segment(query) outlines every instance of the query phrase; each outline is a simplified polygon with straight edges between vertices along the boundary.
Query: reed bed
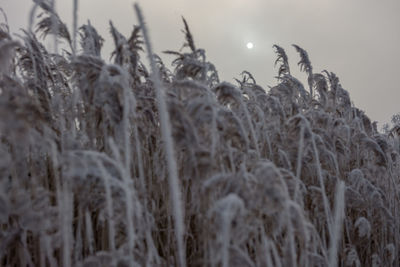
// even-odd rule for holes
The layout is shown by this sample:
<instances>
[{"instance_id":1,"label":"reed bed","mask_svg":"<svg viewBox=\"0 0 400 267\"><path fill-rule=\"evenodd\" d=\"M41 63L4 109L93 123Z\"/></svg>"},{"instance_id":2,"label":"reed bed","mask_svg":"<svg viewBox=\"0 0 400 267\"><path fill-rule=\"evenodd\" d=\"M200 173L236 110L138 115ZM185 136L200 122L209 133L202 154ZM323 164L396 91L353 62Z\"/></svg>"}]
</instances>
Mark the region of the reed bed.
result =
<instances>
[{"instance_id":1,"label":"reed bed","mask_svg":"<svg viewBox=\"0 0 400 267\"><path fill-rule=\"evenodd\" d=\"M105 266L351 266L399 266L400 235L399 192L399 125L382 133L364 112L353 106L349 95L333 72L314 73L307 51L294 44L300 58L299 67L307 73L307 89L291 74L285 49L276 45L277 84L265 91L250 73L245 70L234 84L219 80L217 69L207 58L205 50L197 47L187 22L183 19L183 50L164 52L175 59L169 68L151 49L151 37L139 7L135 6L138 22L129 37L123 36L110 21L110 34L115 46L110 63L100 57L104 40L90 23L78 26L77 19L78 0L74 0L74 28L72 34L54 11L54 4L37 0L32 16L39 10L42 14L37 23L18 37L12 37L5 19L0 27L0 266ZM48 50L42 40L49 37L55 42ZM151 64L150 68L141 60L147 55Z\"/></svg>"}]
</instances>

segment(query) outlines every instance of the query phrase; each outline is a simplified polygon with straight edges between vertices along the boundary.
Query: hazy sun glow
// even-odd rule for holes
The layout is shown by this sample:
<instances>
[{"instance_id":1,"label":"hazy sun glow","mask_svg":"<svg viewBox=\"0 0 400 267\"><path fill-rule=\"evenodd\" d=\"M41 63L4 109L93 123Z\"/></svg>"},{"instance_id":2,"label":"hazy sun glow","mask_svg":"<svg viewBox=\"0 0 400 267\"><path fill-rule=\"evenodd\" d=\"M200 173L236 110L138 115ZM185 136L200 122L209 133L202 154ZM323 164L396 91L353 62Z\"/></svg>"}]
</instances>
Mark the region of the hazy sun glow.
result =
<instances>
[{"instance_id":1,"label":"hazy sun glow","mask_svg":"<svg viewBox=\"0 0 400 267\"><path fill-rule=\"evenodd\" d=\"M253 49L254 45L252 42L248 42L246 46L248 49Z\"/></svg>"}]
</instances>

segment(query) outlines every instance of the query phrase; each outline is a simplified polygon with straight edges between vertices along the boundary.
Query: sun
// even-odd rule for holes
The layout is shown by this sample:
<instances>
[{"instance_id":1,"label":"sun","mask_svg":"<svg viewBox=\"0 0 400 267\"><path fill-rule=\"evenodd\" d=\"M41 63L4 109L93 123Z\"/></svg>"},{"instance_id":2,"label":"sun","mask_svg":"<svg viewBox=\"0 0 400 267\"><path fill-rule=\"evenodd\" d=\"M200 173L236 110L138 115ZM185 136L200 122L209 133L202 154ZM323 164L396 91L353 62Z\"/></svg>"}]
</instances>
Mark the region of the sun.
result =
<instances>
[{"instance_id":1,"label":"sun","mask_svg":"<svg viewBox=\"0 0 400 267\"><path fill-rule=\"evenodd\" d=\"M254 48L254 44L252 42L248 42L246 45L247 48L249 49L253 49Z\"/></svg>"}]
</instances>

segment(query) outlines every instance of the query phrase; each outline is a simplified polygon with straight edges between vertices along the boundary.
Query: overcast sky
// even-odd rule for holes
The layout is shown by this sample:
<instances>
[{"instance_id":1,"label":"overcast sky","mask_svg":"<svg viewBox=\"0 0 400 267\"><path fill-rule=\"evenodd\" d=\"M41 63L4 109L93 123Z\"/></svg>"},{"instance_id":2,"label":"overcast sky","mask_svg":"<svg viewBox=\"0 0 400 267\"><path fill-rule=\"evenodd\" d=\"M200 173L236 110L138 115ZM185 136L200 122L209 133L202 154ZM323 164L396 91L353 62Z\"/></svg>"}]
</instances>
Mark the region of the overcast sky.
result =
<instances>
[{"instance_id":1,"label":"overcast sky","mask_svg":"<svg viewBox=\"0 0 400 267\"><path fill-rule=\"evenodd\" d=\"M388 122L393 114L400 112L400 88L398 80L400 76L400 0L144 0L138 1L142 7L156 53L165 50L177 50L181 47L183 40L181 15L185 16L192 31L197 46L205 49L209 60L215 64L222 79L232 82L232 77L238 77L241 71L248 70L255 76L257 82L265 88L276 84L274 64L275 56L271 45L277 44L285 48L289 56L292 70L298 69L296 65L299 59L291 44L297 44L307 50L316 73L326 69L338 75L344 88L348 90L355 105L365 111L370 118L379 122L380 127L383 122ZM129 35L133 25L138 23L132 7L133 0L79 0L79 24L86 23L88 18L106 40L102 55L107 57L112 48L112 43L109 32L109 19L124 35ZM28 14L33 5L32 0L0 0L1 6L7 14L12 32L18 32L18 29L28 27ZM72 13L72 0L58 0L56 6L61 17L71 29ZM247 41L254 43L254 48L250 50L246 48ZM294 73L299 78L304 80L304 74Z\"/></svg>"}]
</instances>

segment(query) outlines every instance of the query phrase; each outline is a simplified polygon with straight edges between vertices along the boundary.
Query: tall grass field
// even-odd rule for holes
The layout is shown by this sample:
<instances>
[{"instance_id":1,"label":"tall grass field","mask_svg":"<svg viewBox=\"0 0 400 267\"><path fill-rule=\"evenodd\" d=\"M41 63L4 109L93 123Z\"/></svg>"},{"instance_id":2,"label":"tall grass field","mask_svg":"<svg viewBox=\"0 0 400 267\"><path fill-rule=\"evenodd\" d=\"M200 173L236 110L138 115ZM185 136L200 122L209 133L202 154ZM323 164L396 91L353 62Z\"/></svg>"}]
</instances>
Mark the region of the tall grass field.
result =
<instances>
[{"instance_id":1,"label":"tall grass field","mask_svg":"<svg viewBox=\"0 0 400 267\"><path fill-rule=\"evenodd\" d=\"M308 77L304 85L292 75L285 50L276 44L272 49L276 52L277 86L263 89L250 72L245 71L231 83L220 80L215 66L207 60L206 51L197 47L187 21L183 19L182 49L167 50L162 57L153 53L151 27L137 4L131 11L137 21L129 36L124 36L110 23L110 37L115 46L110 58L101 58L101 51L104 40L90 23L78 26L76 12L78 1L74 0L75 10L73 29L69 30L54 11L53 1L35 0L35 7L31 14L32 26L17 35L10 33L5 14L0 27L0 266L44 267L207 266L223 267L302 266L400 266L400 122L381 132L364 112L353 105L348 92L342 87L338 77L330 71L315 74L307 52L298 45L292 46L299 54L299 67ZM165 56L173 59L172 67L162 63Z\"/></svg>"}]
</instances>

